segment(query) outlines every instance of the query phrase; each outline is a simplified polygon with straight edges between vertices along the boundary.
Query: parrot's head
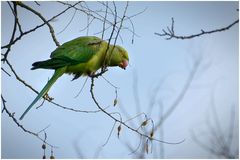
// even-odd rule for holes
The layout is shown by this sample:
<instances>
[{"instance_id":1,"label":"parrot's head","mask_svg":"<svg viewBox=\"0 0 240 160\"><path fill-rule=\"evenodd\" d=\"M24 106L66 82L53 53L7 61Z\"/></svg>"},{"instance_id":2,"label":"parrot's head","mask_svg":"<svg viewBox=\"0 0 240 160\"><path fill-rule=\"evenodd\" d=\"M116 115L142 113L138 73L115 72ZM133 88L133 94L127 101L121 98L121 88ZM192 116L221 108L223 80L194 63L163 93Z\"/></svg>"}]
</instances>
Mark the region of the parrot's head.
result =
<instances>
[{"instance_id":1,"label":"parrot's head","mask_svg":"<svg viewBox=\"0 0 240 160\"><path fill-rule=\"evenodd\" d=\"M128 52L122 47L117 45L113 48L115 49L113 50L110 62L110 66L118 66L122 68L122 69L126 69L127 65L128 67L129 61Z\"/></svg>"}]
</instances>

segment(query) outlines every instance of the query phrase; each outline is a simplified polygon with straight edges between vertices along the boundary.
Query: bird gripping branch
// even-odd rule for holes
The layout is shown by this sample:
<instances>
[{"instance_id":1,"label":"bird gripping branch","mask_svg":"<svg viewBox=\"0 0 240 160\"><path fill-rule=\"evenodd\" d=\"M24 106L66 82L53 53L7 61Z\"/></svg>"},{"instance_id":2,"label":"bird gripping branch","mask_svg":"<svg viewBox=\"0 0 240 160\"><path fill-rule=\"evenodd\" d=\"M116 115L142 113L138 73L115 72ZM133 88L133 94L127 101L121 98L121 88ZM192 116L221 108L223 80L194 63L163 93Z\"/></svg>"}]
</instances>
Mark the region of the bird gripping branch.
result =
<instances>
[{"instance_id":1,"label":"bird gripping branch","mask_svg":"<svg viewBox=\"0 0 240 160\"><path fill-rule=\"evenodd\" d=\"M93 74L99 69L105 66L111 67L118 66L124 69L128 66L129 60L128 54L126 50L120 46L117 45L115 46L109 44L105 41L97 37L93 36L86 36L84 37L80 37L65 43L54 50L50 55L50 59L33 63L32 70L39 69L51 69L55 70L53 75L37 96L21 116L20 119L21 121L24 117L37 101L46 94L59 77L60 77L65 73L70 74L74 75L73 81L81 76L88 76Z\"/></svg>"}]
</instances>

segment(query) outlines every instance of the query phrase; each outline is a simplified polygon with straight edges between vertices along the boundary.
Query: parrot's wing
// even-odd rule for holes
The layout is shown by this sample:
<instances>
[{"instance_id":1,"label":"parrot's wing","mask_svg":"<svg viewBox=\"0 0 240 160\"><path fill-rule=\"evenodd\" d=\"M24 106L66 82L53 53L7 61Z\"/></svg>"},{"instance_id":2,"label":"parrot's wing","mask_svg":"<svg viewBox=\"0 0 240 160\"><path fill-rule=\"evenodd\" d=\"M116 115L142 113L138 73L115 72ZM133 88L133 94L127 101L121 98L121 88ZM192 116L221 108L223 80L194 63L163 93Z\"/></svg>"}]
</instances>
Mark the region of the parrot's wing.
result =
<instances>
[{"instance_id":1,"label":"parrot's wing","mask_svg":"<svg viewBox=\"0 0 240 160\"><path fill-rule=\"evenodd\" d=\"M59 47L51 53L51 59L45 61L41 61L33 63L33 67L32 69L44 68L45 69L56 69L67 66L82 63L88 62L93 56L102 52L105 51L107 44L106 42L97 37L81 37L65 43L61 46Z\"/></svg>"},{"instance_id":2,"label":"parrot's wing","mask_svg":"<svg viewBox=\"0 0 240 160\"><path fill-rule=\"evenodd\" d=\"M75 60L65 56L58 56L60 57L53 58L45 61L41 61L33 63L32 65L33 67L31 68L32 70L40 68L49 69L56 69L70 65L74 65L80 63L79 61Z\"/></svg>"},{"instance_id":3,"label":"parrot's wing","mask_svg":"<svg viewBox=\"0 0 240 160\"><path fill-rule=\"evenodd\" d=\"M83 63L88 61L96 54L97 54L105 49L107 45L107 43L101 39L97 37L92 36L88 36L86 37L81 37L65 43L61 46L56 49L56 50L52 52L50 57L53 59L57 59L61 61L61 60L66 62L67 63L71 63L69 62L75 63L73 62L79 63Z\"/></svg>"}]
</instances>

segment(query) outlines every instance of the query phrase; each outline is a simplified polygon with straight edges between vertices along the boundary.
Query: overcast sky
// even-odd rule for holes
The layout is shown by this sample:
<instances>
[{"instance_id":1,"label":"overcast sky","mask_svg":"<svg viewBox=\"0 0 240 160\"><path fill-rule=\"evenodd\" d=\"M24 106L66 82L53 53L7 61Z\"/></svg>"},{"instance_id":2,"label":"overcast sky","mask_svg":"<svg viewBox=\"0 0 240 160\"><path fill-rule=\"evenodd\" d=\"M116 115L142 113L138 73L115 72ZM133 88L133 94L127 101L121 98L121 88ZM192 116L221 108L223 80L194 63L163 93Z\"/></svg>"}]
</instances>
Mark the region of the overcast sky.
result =
<instances>
[{"instance_id":1,"label":"overcast sky","mask_svg":"<svg viewBox=\"0 0 240 160\"><path fill-rule=\"evenodd\" d=\"M175 33L179 35L188 35L201 32L201 30L210 30L227 26L238 19L238 2L130 2L126 15L130 16L145 10L142 14L132 18L136 34L133 45L131 41L132 35L128 30L121 31L122 40L118 39L117 44L121 45L128 51L130 59L130 66L125 70L118 68L112 68L103 76L119 88L118 93L118 98L121 104L116 107L111 106L108 112L120 112L124 120L128 118L119 107L123 107L132 118L140 112L148 113L149 108L149 102L155 94L156 100L151 117L155 123L159 122L160 101L164 112L168 109L180 94L186 82L193 67L194 60L201 59L201 63L188 90L176 108L164 123L155 135L159 139L170 142L176 142L186 139L183 143L176 145L170 145L164 144L164 153L159 152L159 142L153 142L153 153L144 155L149 158L161 158L164 154L164 158L213 158L214 156L204 150L193 141L191 131L195 132L199 139L207 145L211 145L209 138L210 131L206 121L208 116L213 121L212 107L215 106L224 136L228 136L231 112L234 108L235 118L232 150L238 150L238 131L239 127L238 118L238 67L239 39L238 23L229 30L188 40L167 40L154 34L154 32L160 32L171 24L171 17L175 19ZM21 122L27 129L37 132L49 125L51 126L46 130L48 136L47 139L50 143L60 147L53 152L57 158L81 158L79 152L86 158L93 158L98 151L98 158L130 158L139 156L140 149L133 155L125 143L137 148L139 141L139 136L126 128L122 128L119 140L117 136L116 127L107 145L101 147L105 142L113 125L114 121L102 113L89 114L72 112L61 109L45 101L43 106L37 110L33 108ZM43 27L35 32L26 36L14 45L8 57L18 74L28 83L36 89L40 91L47 81L53 74L53 70L30 70L32 62L49 59L50 54L56 47L52 40L47 27ZM41 148L42 142L18 128L4 112L2 118L2 158L41 158L43 153ZM81 88L86 78L84 77L72 82L72 76L62 75L50 90L49 94L57 103L67 106L84 110L97 110L90 94L90 79L87 83L79 97L74 98ZM2 72L2 93L6 100L10 111L18 118L37 95L16 80L6 64L1 64L12 76L8 76ZM77 12L72 22L64 32L56 35L61 44L77 37L87 35L87 30L81 31L86 25L87 18L85 14ZM98 78L95 83L95 95L102 106L112 105L115 95L115 89L102 78ZM13 24L13 18L7 2L1 2L1 39L2 45L7 44L10 38ZM44 15L49 18L63 10L63 6L54 2L40 2L40 6L30 2L25 2ZM25 31L43 22L31 13L19 8L19 19ZM68 23L75 11L71 10L51 23L58 34ZM102 29L102 22L94 20L88 31L88 35L93 35ZM96 10L106 10L102 5L96 2L87 2L89 8ZM133 86L138 86L139 104L140 111L136 109ZM118 14L122 15L126 2L116 2ZM129 21L125 21L124 26L132 27ZM153 89L161 85L158 93ZM134 124L138 126L142 123L135 120ZM164 138L161 134L161 128L164 132ZM47 155L51 154L48 147ZM112 2L108 2L112 8Z\"/></svg>"}]
</instances>

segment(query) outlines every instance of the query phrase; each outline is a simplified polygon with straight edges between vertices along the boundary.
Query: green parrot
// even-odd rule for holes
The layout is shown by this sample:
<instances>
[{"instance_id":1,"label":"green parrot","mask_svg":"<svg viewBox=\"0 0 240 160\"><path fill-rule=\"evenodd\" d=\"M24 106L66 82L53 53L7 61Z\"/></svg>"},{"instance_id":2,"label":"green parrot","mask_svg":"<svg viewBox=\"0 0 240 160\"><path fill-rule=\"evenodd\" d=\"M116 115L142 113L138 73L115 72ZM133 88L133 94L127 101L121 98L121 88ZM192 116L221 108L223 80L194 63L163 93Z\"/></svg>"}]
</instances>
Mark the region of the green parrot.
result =
<instances>
[{"instance_id":1,"label":"green parrot","mask_svg":"<svg viewBox=\"0 0 240 160\"><path fill-rule=\"evenodd\" d=\"M85 37L80 37L65 43L54 50L51 54L49 59L45 61L41 61L33 63L31 69L33 70L41 68L44 69L54 69L55 71L53 75L41 91L25 111L21 116L19 120L22 120L26 114L40 98L44 96L55 82L60 77L65 73L74 75L73 81L81 76L86 76L91 75L99 69L104 66L108 66L110 67L114 66L118 66L124 69L128 66L129 60L128 54L126 50L120 46L116 45L114 46L109 44L105 41L97 37L93 36L83 36Z\"/></svg>"}]
</instances>

